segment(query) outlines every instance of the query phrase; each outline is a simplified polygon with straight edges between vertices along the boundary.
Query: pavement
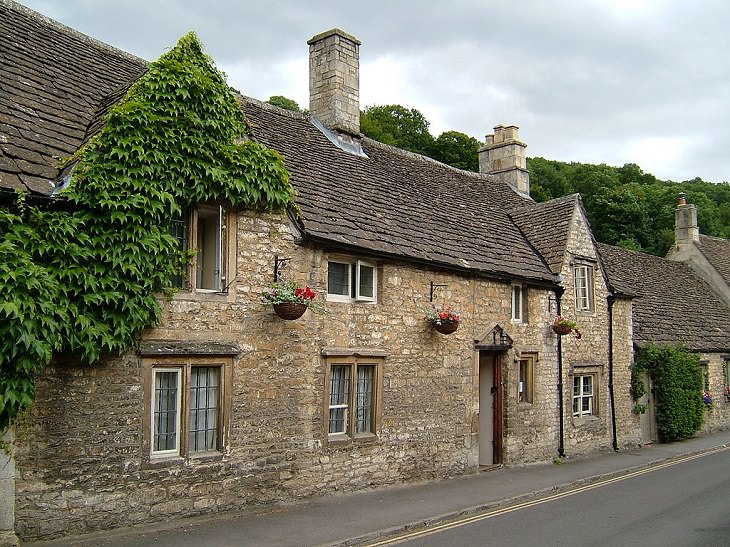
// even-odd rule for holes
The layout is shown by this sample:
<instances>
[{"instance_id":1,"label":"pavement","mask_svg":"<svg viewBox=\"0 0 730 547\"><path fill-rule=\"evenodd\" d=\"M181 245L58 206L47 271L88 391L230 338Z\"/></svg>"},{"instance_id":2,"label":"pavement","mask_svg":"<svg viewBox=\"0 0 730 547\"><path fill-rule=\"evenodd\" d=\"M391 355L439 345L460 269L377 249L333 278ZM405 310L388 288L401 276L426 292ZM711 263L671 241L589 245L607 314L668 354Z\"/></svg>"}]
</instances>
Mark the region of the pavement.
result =
<instances>
[{"instance_id":1,"label":"pavement","mask_svg":"<svg viewBox=\"0 0 730 547\"><path fill-rule=\"evenodd\" d=\"M130 527L57 540L31 543L33 547L70 546L143 547L148 545L177 547L194 546L327 546L364 545L400 532L416 529L491 509L502 507L628 474L635 471L685 457L730 447L730 429L668 444L654 444L632 450L602 452L585 458L573 459L568 455L562 464L553 463L515 467L503 467L450 479L386 487L352 494L334 494L299 503L243 513L227 513L173 521L163 524Z\"/></svg>"}]
</instances>

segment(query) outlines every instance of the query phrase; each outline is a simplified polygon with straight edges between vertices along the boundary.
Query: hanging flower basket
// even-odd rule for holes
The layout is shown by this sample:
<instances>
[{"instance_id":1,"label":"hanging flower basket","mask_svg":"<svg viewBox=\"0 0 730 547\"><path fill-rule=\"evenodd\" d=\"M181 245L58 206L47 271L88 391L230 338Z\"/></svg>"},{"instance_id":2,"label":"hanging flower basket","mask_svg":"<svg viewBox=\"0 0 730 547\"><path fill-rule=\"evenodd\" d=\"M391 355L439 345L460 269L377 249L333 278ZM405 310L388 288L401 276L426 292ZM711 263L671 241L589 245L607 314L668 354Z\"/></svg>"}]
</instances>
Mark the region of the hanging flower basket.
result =
<instances>
[{"instance_id":1,"label":"hanging flower basket","mask_svg":"<svg viewBox=\"0 0 730 547\"><path fill-rule=\"evenodd\" d=\"M557 334L561 336L567 335L571 333L572 329L569 325L567 325L553 324L552 327L553 331Z\"/></svg>"},{"instance_id":2,"label":"hanging flower basket","mask_svg":"<svg viewBox=\"0 0 730 547\"><path fill-rule=\"evenodd\" d=\"M303 303L293 302L284 302L273 304L273 308L276 315L281 318L287 320L294 320L299 318L306 312L308 305Z\"/></svg>"},{"instance_id":3,"label":"hanging flower basket","mask_svg":"<svg viewBox=\"0 0 730 547\"><path fill-rule=\"evenodd\" d=\"M272 284L270 288L262 292L261 297L261 304L266 305L271 304L276 315L281 318L287 320L294 320L300 318L308 308L315 313L320 312L324 313L324 308L319 302L315 301L316 294L309 286L299 287L294 281L285 283L277 282Z\"/></svg>"},{"instance_id":4,"label":"hanging flower basket","mask_svg":"<svg viewBox=\"0 0 730 547\"><path fill-rule=\"evenodd\" d=\"M438 332L446 335L451 334L457 331L459 324L457 323L436 323L432 323L434 329Z\"/></svg>"},{"instance_id":5,"label":"hanging flower basket","mask_svg":"<svg viewBox=\"0 0 730 547\"><path fill-rule=\"evenodd\" d=\"M460 315L449 307L441 308L432 304L432 308L427 312L425 317L431 324L436 331L442 334L450 334L456 332L457 329L461 320Z\"/></svg>"},{"instance_id":6,"label":"hanging flower basket","mask_svg":"<svg viewBox=\"0 0 730 547\"><path fill-rule=\"evenodd\" d=\"M581 339L582 335L578 328L576 322L566 317L558 315L554 320L552 326L553 331L560 336L567 335L574 331L576 339Z\"/></svg>"}]
</instances>

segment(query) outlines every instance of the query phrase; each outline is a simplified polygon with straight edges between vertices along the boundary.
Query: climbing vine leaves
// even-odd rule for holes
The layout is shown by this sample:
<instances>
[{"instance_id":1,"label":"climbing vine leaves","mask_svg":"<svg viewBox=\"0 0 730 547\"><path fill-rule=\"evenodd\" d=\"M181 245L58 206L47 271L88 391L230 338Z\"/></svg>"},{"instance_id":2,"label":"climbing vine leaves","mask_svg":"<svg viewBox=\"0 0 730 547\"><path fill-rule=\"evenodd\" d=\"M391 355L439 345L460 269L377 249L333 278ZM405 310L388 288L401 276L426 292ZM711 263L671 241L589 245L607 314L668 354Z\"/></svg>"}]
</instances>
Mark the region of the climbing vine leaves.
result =
<instances>
[{"instance_id":1,"label":"climbing vine leaves","mask_svg":"<svg viewBox=\"0 0 730 547\"><path fill-rule=\"evenodd\" d=\"M650 345L640 351L636 362L632 368L632 393L636 401L645 393L645 386L639 387L641 371L648 370L653 380L657 404L656 417L658 431L664 440L672 440L689 437L701 429L704 419L704 404L702 400L702 380L699 357L681 346L659 345Z\"/></svg>"},{"instance_id":2,"label":"climbing vine leaves","mask_svg":"<svg viewBox=\"0 0 730 547\"><path fill-rule=\"evenodd\" d=\"M161 309L156 295L167 287L186 259L167 229L174 216L202 201L223 201L235 206L263 210L282 209L292 202L293 192L280 154L246 138L246 125L238 99L204 52L196 36L190 32L148 70L107 113L103 128L64 164L72 170L71 183L55 206L29 206L21 193L16 203L0 208L0 358L0 431L6 429L19 413L31 406L35 392L34 375L49 363L54 353L73 353L91 364L105 354L121 353L132 347L141 331L159 322Z\"/></svg>"}]
</instances>

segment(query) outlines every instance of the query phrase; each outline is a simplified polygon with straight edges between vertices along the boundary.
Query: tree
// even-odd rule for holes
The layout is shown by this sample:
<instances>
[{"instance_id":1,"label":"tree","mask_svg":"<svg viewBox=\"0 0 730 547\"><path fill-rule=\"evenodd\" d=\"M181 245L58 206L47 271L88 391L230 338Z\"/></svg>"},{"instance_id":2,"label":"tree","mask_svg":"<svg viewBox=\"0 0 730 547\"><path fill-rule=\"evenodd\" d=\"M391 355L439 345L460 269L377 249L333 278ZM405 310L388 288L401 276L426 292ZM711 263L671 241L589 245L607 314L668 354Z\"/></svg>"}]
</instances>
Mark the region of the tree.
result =
<instances>
[{"instance_id":1,"label":"tree","mask_svg":"<svg viewBox=\"0 0 730 547\"><path fill-rule=\"evenodd\" d=\"M287 98L283 96L278 95L276 96L271 96L267 102L269 104L292 111L297 112L302 112L302 111L298 104L294 100Z\"/></svg>"},{"instance_id":2,"label":"tree","mask_svg":"<svg viewBox=\"0 0 730 547\"><path fill-rule=\"evenodd\" d=\"M360 122L361 130L363 134L380 142L413 152L429 156L433 154L434 138L429 132L429 123L425 118L422 113L415 109L408 109L399 105L369 106L361 113Z\"/></svg>"},{"instance_id":3,"label":"tree","mask_svg":"<svg viewBox=\"0 0 730 547\"><path fill-rule=\"evenodd\" d=\"M478 140L463 133L455 131L449 131L441 134L435 141L433 147L433 158L437 160L457 168L477 172L479 171L478 150L481 144Z\"/></svg>"}]
</instances>

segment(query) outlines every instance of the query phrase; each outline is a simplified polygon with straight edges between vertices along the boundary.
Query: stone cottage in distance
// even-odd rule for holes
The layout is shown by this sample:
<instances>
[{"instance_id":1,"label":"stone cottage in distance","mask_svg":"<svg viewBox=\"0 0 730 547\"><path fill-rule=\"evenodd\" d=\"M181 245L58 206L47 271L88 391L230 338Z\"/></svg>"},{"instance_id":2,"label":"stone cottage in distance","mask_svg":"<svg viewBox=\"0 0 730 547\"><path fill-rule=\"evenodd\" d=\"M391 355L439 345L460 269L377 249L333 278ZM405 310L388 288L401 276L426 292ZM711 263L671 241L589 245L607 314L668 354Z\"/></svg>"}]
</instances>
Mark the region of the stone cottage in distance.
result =
<instances>
[{"instance_id":1,"label":"stone cottage in distance","mask_svg":"<svg viewBox=\"0 0 730 547\"><path fill-rule=\"evenodd\" d=\"M480 153L481 174L465 172L363 137L359 131L359 40L336 28L310 39L310 118L240 96L251 138L281 153L296 195L296 208L280 213L255 212L216 202L200 204L177 223L178 232L198 253L180 292L163 301L164 320L141 334L139 348L90 366L75 359L56 360L40 377L26 435L18 440L16 453L14 527L21 538L47 538L105 528L280 502L340 491L475 472L484 467L548 461L557 455L578 456L605 448L635 446L642 442L641 425L627 391L634 346L631 290L620 291L607 273L578 195L536 205L530 198L524 146L515 126L497 126ZM0 0L0 46L13 54L3 61L2 189L22 188L36 196L51 196L60 178L53 155L73 153L95 130L104 105L146 72L146 63L90 39L7 0ZM287 322L259 303L259 295L279 276L314 288L328 311ZM454 307L463 319L455 334L440 335L423 318L433 304ZM557 337L550 325L558 312L576 318L583 338ZM63 95L45 87L55 71L74 75L89 86L66 86Z\"/></svg>"}]
</instances>

